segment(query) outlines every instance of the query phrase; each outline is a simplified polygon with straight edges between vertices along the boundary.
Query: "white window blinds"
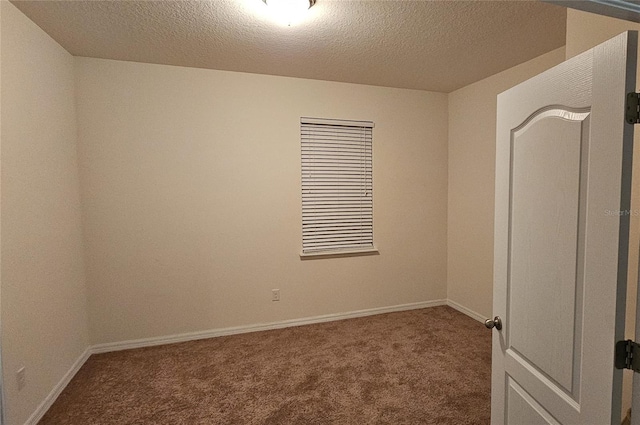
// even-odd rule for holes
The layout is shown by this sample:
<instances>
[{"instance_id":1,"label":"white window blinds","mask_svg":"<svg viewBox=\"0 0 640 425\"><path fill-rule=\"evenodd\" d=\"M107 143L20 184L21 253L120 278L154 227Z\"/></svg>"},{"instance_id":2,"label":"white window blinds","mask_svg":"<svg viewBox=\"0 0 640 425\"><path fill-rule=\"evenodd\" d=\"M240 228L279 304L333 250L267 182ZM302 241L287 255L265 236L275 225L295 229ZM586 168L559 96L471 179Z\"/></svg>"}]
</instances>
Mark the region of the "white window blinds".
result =
<instances>
[{"instance_id":1,"label":"white window blinds","mask_svg":"<svg viewBox=\"0 0 640 425\"><path fill-rule=\"evenodd\" d=\"M302 184L302 212L303 254L340 252L373 249L373 235L372 122L301 118Z\"/></svg>"}]
</instances>

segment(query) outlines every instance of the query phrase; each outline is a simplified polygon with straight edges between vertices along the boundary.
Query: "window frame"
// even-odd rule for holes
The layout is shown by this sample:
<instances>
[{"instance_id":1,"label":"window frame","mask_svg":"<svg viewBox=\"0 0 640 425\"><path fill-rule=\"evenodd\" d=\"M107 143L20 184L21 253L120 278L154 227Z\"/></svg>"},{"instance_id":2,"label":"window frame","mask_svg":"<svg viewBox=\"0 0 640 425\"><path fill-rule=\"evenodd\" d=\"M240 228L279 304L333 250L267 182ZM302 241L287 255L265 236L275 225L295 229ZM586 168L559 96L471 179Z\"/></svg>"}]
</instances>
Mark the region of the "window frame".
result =
<instances>
[{"instance_id":1,"label":"window frame","mask_svg":"<svg viewBox=\"0 0 640 425\"><path fill-rule=\"evenodd\" d=\"M300 122L302 218L302 243L301 258L308 258L378 254L374 239L373 166L373 133L374 123L370 121L362 121L301 117ZM333 216L326 220L320 213ZM318 174L318 167L323 167L321 174Z\"/></svg>"}]
</instances>

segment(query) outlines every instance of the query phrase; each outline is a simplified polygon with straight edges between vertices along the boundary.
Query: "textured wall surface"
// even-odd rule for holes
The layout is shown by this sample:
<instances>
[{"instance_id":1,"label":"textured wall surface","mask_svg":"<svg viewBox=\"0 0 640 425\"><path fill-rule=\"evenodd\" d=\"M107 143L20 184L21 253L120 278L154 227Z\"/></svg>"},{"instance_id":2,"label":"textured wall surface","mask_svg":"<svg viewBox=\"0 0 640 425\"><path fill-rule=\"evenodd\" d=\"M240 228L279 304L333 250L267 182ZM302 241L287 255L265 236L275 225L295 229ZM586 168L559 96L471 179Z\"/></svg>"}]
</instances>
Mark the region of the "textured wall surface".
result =
<instances>
[{"instance_id":1,"label":"textured wall surface","mask_svg":"<svg viewBox=\"0 0 640 425\"><path fill-rule=\"evenodd\" d=\"M76 58L80 160L93 344L305 317L439 299L446 296L447 103L447 94L418 91L98 59ZM342 258L301 260L301 213L300 116L374 121L374 237L380 255ZM281 289L281 302L271 302L271 288Z\"/></svg>"},{"instance_id":2,"label":"textured wall surface","mask_svg":"<svg viewBox=\"0 0 640 425\"><path fill-rule=\"evenodd\" d=\"M82 238L77 155L77 134L74 89L74 58L8 2L1 2L2 59L1 63L2 141L1 199L2 209L1 273L2 277L2 356L8 425L23 424L89 345ZM25 366L26 384L21 391L17 386L16 371Z\"/></svg>"},{"instance_id":3,"label":"textured wall surface","mask_svg":"<svg viewBox=\"0 0 640 425\"><path fill-rule=\"evenodd\" d=\"M563 61L564 49L560 48L528 62L458 90L449 94L449 150L448 235L448 298L485 317L490 317L492 310L495 169L496 116L497 94Z\"/></svg>"},{"instance_id":4,"label":"textured wall surface","mask_svg":"<svg viewBox=\"0 0 640 425\"><path fill-rule=\"evenodd\" d=\"M535 1L320 1L308 11L304 21L290 27L273 22L268 9L261 0L233 0L191 1L18 1L16 5L74 55L266 74L448 92L516 65L564 45L566 13L564 8Z\"/></svg>"}]
</instances>

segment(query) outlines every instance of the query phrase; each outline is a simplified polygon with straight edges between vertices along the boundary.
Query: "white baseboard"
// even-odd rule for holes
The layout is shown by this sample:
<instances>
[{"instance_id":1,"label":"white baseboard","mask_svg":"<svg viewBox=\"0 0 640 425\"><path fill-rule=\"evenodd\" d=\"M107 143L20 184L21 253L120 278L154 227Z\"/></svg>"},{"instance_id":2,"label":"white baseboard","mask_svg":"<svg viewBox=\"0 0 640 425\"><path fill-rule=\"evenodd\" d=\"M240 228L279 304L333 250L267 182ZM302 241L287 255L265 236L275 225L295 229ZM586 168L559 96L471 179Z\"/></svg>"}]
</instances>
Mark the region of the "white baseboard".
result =
<instances>
[{"instance_id":1,"label":"white baseboard","mask_svg":"<svg viewBox=\"0 0 640 425\"><path fill-rule=\"evenodd\" d=\"M453 301L448 299L446 303L446 305L447 305L468 316L482 323L486 320L486 317Z\"/></svg>"},{"instance_id":2,"label":"white baseboard","mask_svg":"<svg viewBox=\"0 0 640 425\"><path fill-rule=\"evenodd\" d=\"M101 344L88 347L81 356L77 359L69 370L31 416L23 425L36 425L89 357L93 354L153 346L246 333L328 322L374 315L447 305L476 320L484 322L483 316L453 301L443 299L437 300L361 310L349 312L331 314L259 324L223 328L165 336Z\"/></svg>"},{"instance_id":3,"label":"white baseboard","mask_svg":"<svg viewBox=\"0 0 640 425\"><path fill-rule=\"evenodd\" d=\"M88 347L73 364L70 368L58 383L41 403L25 423L25 425L36 425L42 418L51 406L66 387L75 375L85 363L92 353L91 347Z\"/></svg>"},{"instance_id":4,"label":"white baseboard","mask_svg":"<svg viewBox=\"0 0 640 425\"><path fill-rule=\"evenodd\" d=\"M92 353L101 353L182 342L238 334L276 329L341 320L366 316L446 305L448 300L435 300L430 301L375 308L350 312L330 314L318 316L259 324L222 328L196 332L149 338L110 343L99 344L92 347Z\"/></svg>"}]
</instances>

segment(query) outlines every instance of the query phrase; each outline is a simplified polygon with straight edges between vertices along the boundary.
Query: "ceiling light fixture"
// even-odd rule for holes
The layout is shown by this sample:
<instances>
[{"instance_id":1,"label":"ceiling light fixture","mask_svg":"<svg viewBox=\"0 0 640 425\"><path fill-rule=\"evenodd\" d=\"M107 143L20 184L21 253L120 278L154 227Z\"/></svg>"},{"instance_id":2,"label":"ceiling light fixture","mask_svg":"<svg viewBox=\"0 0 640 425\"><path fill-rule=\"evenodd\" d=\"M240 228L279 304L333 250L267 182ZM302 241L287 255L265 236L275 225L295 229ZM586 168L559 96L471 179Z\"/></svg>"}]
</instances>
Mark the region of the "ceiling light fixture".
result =
<instances>
[{"instance_id":1,"label":"ceiling light fixture","mask_svg":"<svg viewBox=\"0 0 640 425\"><path fill-rule=\"evenodd\" d=\"M269 9L278 20L290 26L294 22L298 21L304 14L308 10L316 3L316 0L262 0L269 8Z\"/></svg>"}]
</instances>

